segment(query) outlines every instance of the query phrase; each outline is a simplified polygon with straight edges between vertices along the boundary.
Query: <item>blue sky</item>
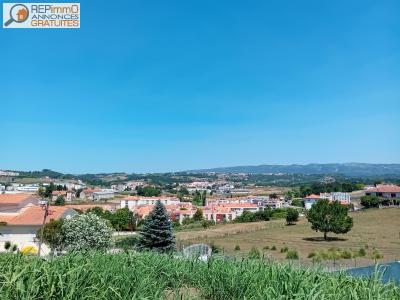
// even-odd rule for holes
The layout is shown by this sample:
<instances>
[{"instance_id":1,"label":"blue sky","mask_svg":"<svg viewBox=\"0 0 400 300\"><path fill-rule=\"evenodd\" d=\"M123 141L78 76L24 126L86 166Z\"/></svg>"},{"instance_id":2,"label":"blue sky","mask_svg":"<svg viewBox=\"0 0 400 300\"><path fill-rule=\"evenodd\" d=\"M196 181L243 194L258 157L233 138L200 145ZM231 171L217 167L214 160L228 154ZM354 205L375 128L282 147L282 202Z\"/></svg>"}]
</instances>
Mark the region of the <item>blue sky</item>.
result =
<instances>
[{"instance_id":1,"label":"blue sky","mask_svg":"<svg viewBox=\"0 0 400 300\"><path fill-rule=\"evenodd\" d=\"M231 1L172 1L119 1L117 5L110 1L81 1L81 28L73 30L0 29L0 56L2 60L0 78L0 127L2 131L0 142L0 169L32 170L45 168L74 173L111 171L144 172L157 172L236 165L347 162L400 163L400 150L400 1Z\"/></svg>"}]
</instances>

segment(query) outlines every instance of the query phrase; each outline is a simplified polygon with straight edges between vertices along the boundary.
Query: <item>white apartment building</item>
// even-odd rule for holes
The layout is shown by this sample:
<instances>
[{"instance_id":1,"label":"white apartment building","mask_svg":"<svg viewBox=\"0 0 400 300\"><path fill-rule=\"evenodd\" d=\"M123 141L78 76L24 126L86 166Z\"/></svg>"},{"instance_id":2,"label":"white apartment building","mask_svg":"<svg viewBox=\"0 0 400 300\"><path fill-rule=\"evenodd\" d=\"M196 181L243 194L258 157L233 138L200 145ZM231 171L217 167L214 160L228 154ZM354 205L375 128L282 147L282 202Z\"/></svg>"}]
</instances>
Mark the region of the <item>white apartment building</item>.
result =
<instances>
[{"instance_id":1,"label":"white apartment building","mask_svg":"<svg viewBox=\"0 0 400 300\"><path fill-rule=\"evenodd\" d=\"M159 199L162 204L167 205L176 205L180 203L179 199L175 197L166 197L162 196L158 197L148 197L132 196L128 196L121 200L120 205L121 208L128 208L133 211L136 207L144 205L154 205Z\"/></svg>"}]
</instances>

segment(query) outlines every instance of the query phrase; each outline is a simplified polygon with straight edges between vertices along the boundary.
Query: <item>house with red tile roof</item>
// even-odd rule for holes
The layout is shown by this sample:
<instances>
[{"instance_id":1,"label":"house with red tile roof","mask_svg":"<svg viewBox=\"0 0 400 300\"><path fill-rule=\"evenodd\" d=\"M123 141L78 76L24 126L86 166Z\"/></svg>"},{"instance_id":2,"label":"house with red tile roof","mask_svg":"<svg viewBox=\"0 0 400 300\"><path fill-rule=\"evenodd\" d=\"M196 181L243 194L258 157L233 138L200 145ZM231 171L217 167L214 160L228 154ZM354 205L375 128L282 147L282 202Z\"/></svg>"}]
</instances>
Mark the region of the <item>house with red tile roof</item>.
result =
<instances>
[{"instance_id":1,"label":"house with red tile roof","mask_svg":"<svg viewBox=\"0 0 400 300\"><path fill-rule=\"evenodd\" d=\"M15 213L17 212L29 204L32 204L37 205L39 201L39 198L33 194L29 193L14 193L10 194L0 194L0 213Z\"/></svg>"},{"instance_id":2,"label":"house with red tile roof","mask_svg":"<svg viewBox=\"0 0 400 300\"><path fill-rule=\"evenodd\" d=\"M75 199L75 193L72 191L67 191L61 190L63 191L53 191L52 194L52 201L56 201L59 196L63 196L66 202L70 202Z\"/></svg>"},{"instance_id":3,"label":"house with red tile roof","mask_svg":"<svg viewBox=\"0 0 400 300\"><path fill-rule=\"evenodd\" d=\"M20 249L26 246L33 246L38 248L38 242L36 238L36 233L42 226L44 215L44 211L43 207L37 204L37 200L31 200L30 196L25 195L25 199L21 194L13 194L13 197L4 197L4 195L0 195L0 251L4 251L4 244L9 241ZM63 206L50 206L48 211L49 213L45 221L47 224L52 219L56 220L64 218L69 218L76 214L76 211L71 208ZM49 253L50 249L45 245L42 246L43 254ZM12 209L8 209L10 204L12 204Z\"/></svg>"},{"instance_id":4,"label":"house with red tile roof","mask_svg":"<svg viewBox=\"0 0 400 300\"><path fill-rule=\"evenodd\" d=\"M196 207L190 203L186 202L182 202L178 204L172 204L164 205L165 208L170 217L171 221L178 221L180 224L186 218L192 218L195 213L196 213L197 209L197 207ZM154 207L154 203L149 205L139 205L134 208L134 213L138 215L140 218L144 218L151 212Z\"/></svg>"},{"instance_id":5,"label":"house with red tile roof","mask_svg":"<svg viewBox=\"0 0 400 300\"><path fill-rule=\"evenodd\" d=\"M376 196L386 198L400 198L400 186L395 185L391 184L380 184L373 187L367 187L365 190L365 194L369 196Z\"/></svg>"}]
</instances>

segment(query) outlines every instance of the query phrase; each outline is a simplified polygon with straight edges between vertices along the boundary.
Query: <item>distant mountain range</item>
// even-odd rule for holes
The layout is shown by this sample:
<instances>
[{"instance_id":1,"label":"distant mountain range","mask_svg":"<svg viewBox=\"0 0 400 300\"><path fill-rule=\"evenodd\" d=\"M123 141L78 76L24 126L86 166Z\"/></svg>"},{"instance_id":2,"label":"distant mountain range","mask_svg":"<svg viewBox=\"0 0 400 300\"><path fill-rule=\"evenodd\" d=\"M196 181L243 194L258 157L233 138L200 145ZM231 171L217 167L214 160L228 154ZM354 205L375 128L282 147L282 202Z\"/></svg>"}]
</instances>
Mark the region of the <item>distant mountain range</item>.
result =
<instances>
[{"instance_id":1,"label":"distant mountain range","mask_svg":"<svg viewBox=\"0 0 400 300\"><path fill-rule=\"evenodd\" d=\"M288 165L269 165L247 166L222 167L209 169L191 170L187 172L200 173L207 173L211 172L220 173L251 173L256 174L275 173L314 174L341 174L349 176L364 176L395 175L400 175L400 164L381 164L359 163L331 163L329 164L312 164L300 165L296 164Z\"/></svg>"}]
</instances>

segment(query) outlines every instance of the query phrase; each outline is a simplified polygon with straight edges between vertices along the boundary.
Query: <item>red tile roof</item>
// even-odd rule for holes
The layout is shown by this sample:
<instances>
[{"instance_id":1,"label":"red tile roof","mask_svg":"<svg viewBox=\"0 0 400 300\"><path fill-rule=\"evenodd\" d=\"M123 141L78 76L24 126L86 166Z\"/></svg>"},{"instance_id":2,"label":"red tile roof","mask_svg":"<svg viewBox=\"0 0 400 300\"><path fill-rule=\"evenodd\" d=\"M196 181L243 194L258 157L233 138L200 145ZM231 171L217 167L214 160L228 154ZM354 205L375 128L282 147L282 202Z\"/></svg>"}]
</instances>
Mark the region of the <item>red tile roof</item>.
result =
<instances>
[{"instance_id":1,"label":"red tile roof","mask_svg":"<svg viewBox=\"0 0 400 300\"><path fill-rule=\"evenodd\" d=\"M394 185L378 185L375 187L368 188L364 191L368 192L379 193L400 193L400 186Z\"/></svg>"},{"instance_id":2,"label":"red tile roof","mask_svg":"<svg viewBox=\"0 0 400 300\"><path fill-rule=\"evenodd\" d=\"M320 195L312 194L304 198L307 199L319 199L320 197Z\"/></svg>"},{"instance_id":3,"label":"red tile roof","mask_svg":"<svg viewBox=\"0 0 400 300\"><path fill-rule=\"evenodd\" d=\"M83 204L78 204L74 205L70 204L63 207L65 207L73 209L78 209L82 211L87 211L85 210L91 209L97 207L99 207L103 209L104 210L110 210L112 209L111 205L98 205L92 204L94 205L88 204L89 205Z\"/></svg>"},{"instance_id":4,"label":"red tile roof","mask_svg":"<svg viewBox=\"0 0 400 300\"><path fill-rule=\"evenodd\" d=\"M33 205L26 207L18 213L10 214L0 214L0 222L5 222L9 225L41 225L43 221L44 213L44 209L40 206ZM70 208L62 206L49 206L49 214L46 220L46 224L52 219L56 220L61 218Z\"/></svg>"},{"instance_id":5,"label":"red tile roof","mask_svg":"<svg viewBox=\"0 0 400 300\"><path fill-rule=\"evenodd\" d=\"M30 199L28 198L32 198L36 200L37 200L35 196L33 194L25 193L17 193L15 194L0 194L0 206L3 205L10 205L21 204L28 200Z\"/></svg>"}]
</instances>

